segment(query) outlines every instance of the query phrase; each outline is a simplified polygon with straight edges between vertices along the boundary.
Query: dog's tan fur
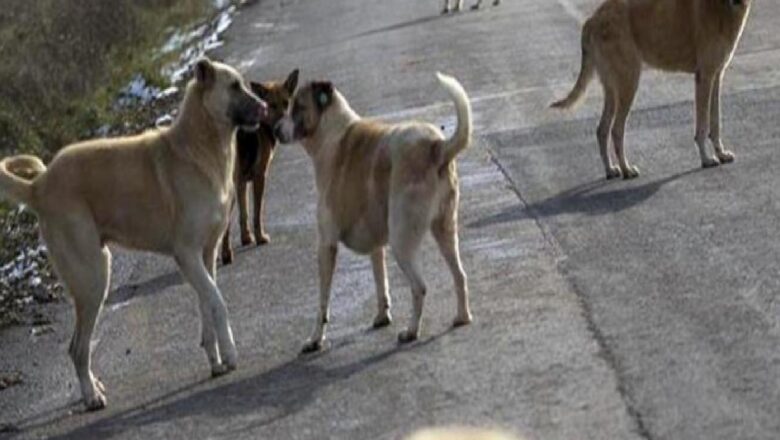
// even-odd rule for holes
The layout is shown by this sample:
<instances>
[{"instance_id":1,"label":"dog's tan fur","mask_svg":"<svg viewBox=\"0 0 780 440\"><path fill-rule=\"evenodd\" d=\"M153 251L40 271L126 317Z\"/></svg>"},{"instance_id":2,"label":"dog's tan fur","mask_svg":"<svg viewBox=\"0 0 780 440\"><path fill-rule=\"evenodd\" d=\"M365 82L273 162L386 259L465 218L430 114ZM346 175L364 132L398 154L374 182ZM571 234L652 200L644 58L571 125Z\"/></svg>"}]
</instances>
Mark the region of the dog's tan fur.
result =
<instances>
[{"instance_id":1,"label":"dog's tan fur","mask_svg":"<svg viewBox=\"0 0 780 440\"><path fill-rule=\"evenodd\" d=\"M398 336L401 342L413 341L418 337L426 287L418 271L416 256L423 235L430 228L452 273L458 300L455 326L471 322L466 279L459 256L457 229L458 186L455 156L470 144L472 128L470 104L464 90L455 79L440 75L439 80L455 101L458 117L458 127L452 139L446 140L439 129L429 124L415 122L393 125L362 119L352 110L344 97L327 82L313 82L299 89L294 98L291 111L277 126L277 136L282 143L300 140L313 161L319 198L318 205L320 307L313 336L304 347L304 351L320 350L323 344L329 315L330 288L339 241L359 253L371 255L378 300L378 311L374 321L374 327L389 325L391 318L385 263L385 246L389 243L400 267L411 284L414 309L408 328Z\"/></svg>"},{"instance_id":2,"label":"dog's tan fur","mask_svg":"<svg viewBox=\"0 0 780 440\"><path fill-rule=\"evenodd\" d=\"M295 69L284 81L251 82L250 87L255 94L268 104L269 112L268 116L258 129L250 131L238 130L236 142L237 154L235 172L235 183L236 199L239 209L240 243L245 246L255 242L259 245L266 244L271 240L264 227L264 195L269 168L274 155L276 140L273 134L273 127L284 115L297 85L299 71ZM222 241L221 259L225 265L233 262L233 253L230 241L230 221ZM248 184L252 182L253 206L253 221L254 237L249 226Z\"/></svg>"},{"instance_id":3,"label":"dog's tan fur","mask_svg":"<svg viewBox=\"0 0 780 440\"><path fill-rule=\"evenodd\" d=\"M169 128L130 137L92 140L62 148L46 170L39 159L29 156L17 156L0 161L0 193L31 208L38 215L41 234L56 272L74 300L76 315L76 327L69 351L78 375L85 404L90 409L100 409L106 405L103 386L93 375L91 367L90 339L109 288L110 258L107 243L174 256L185 278L198 292L203 322L202 339L214 375L222 374L236 367L236 351L224 301L215 283L216 248L226 223L231 192L234 161L234 140L237 124L257 124L264 111L264 104L249 92L240 75L231 67L204 59L196 65L197 78L189 84L176 122Z\"/></svg>"},{"instance_id":4,"label":"dog's tan fur","mask_svg":"<svg viewBox=\"0 0 780 440\"><path fill-rule=\"evenodd\" d=\"M744 28L753 0L606 0L585 24L582 33L582 65L580 75L571 93L564 99L553 104L554 108L569 108L579 103L595 71L603 84L605 98L604 109L597 133L601 155L608 179L617 177L632 178L638 176L638 169L629 164L624 151L624 134L627 118L635 96L643 63L664 70L694 73L696 77L696 141L704 168L734 161L734 154L726 149L721 141L720 118L720 93L723 74L731 60ZM614 166L608 150L610 132L619 166ZM707 151L707 138L712 142L716 157Z\"/></svg>"},{"instance_id":5,"label":"dog's tan fur","mask_svg":"<svg viewBox=\"0 0 780 440\"><path fill-rule=\"evenodd\" d=\"M449 427L445 428L432 428L419 430L405 440L521 440L516 437L502 431L476 428L462 427Z\"/></svg>"}]
</instances>

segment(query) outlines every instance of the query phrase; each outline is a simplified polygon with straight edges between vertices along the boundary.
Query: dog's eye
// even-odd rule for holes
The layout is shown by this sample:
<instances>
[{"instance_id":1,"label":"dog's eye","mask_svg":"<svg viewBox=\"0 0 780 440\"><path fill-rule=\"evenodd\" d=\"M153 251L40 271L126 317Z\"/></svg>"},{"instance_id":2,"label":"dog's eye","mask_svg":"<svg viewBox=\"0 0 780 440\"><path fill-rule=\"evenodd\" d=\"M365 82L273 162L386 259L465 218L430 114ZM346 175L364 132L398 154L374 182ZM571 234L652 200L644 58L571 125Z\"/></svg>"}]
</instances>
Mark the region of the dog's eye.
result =
<instances>
[{"instance_id":1,"label":"dog's eye","mask_svg":"<svg viewBox=\"0 0 780 440\"><path fill-rule=\"evenodd\" d=\"M231 85L231 89L235 91L239 91L241 88L240 82L238 81L234 81Z\"/></svg>"}]
</instances>

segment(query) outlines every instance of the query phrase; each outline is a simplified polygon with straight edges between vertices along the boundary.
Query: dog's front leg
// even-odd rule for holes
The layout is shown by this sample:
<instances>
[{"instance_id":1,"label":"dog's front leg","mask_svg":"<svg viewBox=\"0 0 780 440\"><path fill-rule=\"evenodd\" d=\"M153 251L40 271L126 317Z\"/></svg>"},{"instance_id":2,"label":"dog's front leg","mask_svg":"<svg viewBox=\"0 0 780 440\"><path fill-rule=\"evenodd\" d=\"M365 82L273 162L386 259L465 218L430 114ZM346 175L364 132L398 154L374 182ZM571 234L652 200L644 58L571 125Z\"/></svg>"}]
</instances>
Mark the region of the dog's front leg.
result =
<instances>
[{"instance_id":1,"label":"dog's front leg","mask_svg":"<svg viewBox=\"0 0 780 440\"><path fill-rule=\"evenodd\" d=\"M319 310L313 334L307 343L303 347L302 352L307 353L322 350L324 341L326 329L329 319L329 313L330 291L337 253L337 244L325 243L320 242L318 254L319 278L320 282L320 293Z\"/></svg>"},{"instance_id":2,"label":"dog's front leg","mask_svg":"<svg viewBox=\"0 0 780 440\"><path fill-rule=\"evenodd\" d=\"M239 207L239 220L241 244L244 246L253 244L254 240L249 227L247 191L247 182L243 177L239 177L236 182L236 196Z\"/></svg>"},{"instance_id":3,"label":"dog's front leg","mask_svg":"<svg viewBox=\"0 0 780 440\"><path fill-rule=\"evenodd\" d=\"M267 244L270 240L270 236L266 233L264 226L264 198L265 186L271 162L273 158L273 148L269 146L261 146L261 156L255 173L255 177L253 183L254 205L254 229L257 245Z\"/></svg>"},{"instance_id":4,"label":"dog's front leg","mask_svg":"<svg viewBox=\"0 0 780 440\"><path fill-rule=\"evenodd\" d=\"M391 301L388 290L388 283L386 275L386 266L385 251L384 247L380 247L371 254L372 268L376 286L377 302L378 309L377 314L373 322L373 327L378 328L387 326L393 321L390 313Z\"/></svg>"},{"instance_id":5,"label":"dog's front leg","mask_svg":"<svg viewBox=\"0 0 780 440\"><path fill-rule=\"evenodd\" d=\"M721 107L720 99L721 91L721 83L724 72L722 71L716 75L713 86L711 96L710 123L710 139L713 145L716 155L721 163L729 163L734 161L735 157L734 153L725 149L721 139L721 115L720 117Z\"/></svg>"},{"instance_id":6,"label":"dog's front leg","mask_svg":"<svg viewBox=\"0 0 780 440\"><path fill-rule=\"evenodd\" d=\"M176 260L184 277L193 287L198 295L204 320L202 324L204 328L203 336L206 340L203 345L212 364L212 375L219 375L235 369L237 365L237 353L231 327L230 326L225 301L214 280L209 274L201 251L196 250L192 251L185 250L176 252ZM216 356L208 351L212 343L208 340L209 332L205 330L210 327L216 335L220 354ZM213 322L206 321L210 316ZM213 363L221 359L221 363Z\"/></svg>"},{"instance_id":7,"label":"dog's front leg","mask_svg":"<svg viewBox=\"0 0 780 440\"><path fill-rule=\"evenodd\" d=\"M720 164L717 158L710 154L707 150L707 141L710 135L711 100L714 86L714 75L708 71L699 70L696 74L696 102L695 141L698 147L703 168L715 167Z\"/></svg>"}]
</instances>

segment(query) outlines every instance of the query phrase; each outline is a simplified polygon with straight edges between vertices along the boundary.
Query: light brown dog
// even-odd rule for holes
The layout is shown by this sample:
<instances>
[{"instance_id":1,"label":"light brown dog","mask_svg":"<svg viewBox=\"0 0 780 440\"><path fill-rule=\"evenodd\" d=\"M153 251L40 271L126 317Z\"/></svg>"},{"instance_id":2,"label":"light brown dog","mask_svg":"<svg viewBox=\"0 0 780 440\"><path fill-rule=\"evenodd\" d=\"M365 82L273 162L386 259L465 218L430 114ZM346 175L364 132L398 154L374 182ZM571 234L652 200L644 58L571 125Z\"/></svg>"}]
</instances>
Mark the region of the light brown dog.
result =
<instances>
[{"instance_id":1,"label":"light brown dog","mask_svg":"<svg viewBox=\"0 0 780 440\"><path fill-rule=\"evenodd\" d=\"M640 175L637 168L629 164L624 150L624 135L627 118L637 90L643 63L662 70L694 73L696 81L696 130L695 139L704 168L734 161L734 154L726 149L721 141L720 97L723 74L733 56L751 8L751 0L606 0L584 25L582 36L582 61L581 72L573 89L566 98L553 104L553 108L570 108L581 100L594 73L598 73L604 89L604 109L597 132L598 141L607 179L623 176L626 180ZM619 166L614 166L608 150L610 132ZM707 138L712 142L716 157L707 151Z\"/></svg>"},{"instance_id":2,"label":"light brown dog","mask_svg":"<svg viewBox=\"0 0 780 440\"><path fill-rule=\"evenodd\" d=\"M511 435L500 431L465 427L448 427L446 428L431 428L418 431L405 440L521 440Z\"/></svg>"},{"instance_id":3,"label":"light brown dog","mask_svg":"<svg viewBox=\"0 0 780 440\"><path fill-rule=\"evenodd\" d=\"M470 103L461 85L453 78L439 74L438 80L454 100L458 119L458 126L453 137L446 140L438 128L430 124L415 122L393 125L361 119L330 82L312 82L299 89L294 98L290 111L276 127L276 137L283 143L300 140L314 164L318 199L320 307L313 336L304 347L304 352L322 349L329 316L330 291L338 244L342 242L354 251L371 256L378 300L378 312L374 320L374 327L387 326L391 320L385 261L385 246L389 243L399 266L411 284L413 311L407 330L399 334L399 342L409 342L418 338L426 287L419 273L416 256L422 237L430 229L452 273L457 295L457 313L454 326L471 323L466 280L459 254L457 228L457 211L459 195L455 157L470 145L472 129Z\"/></svg>"},{"instance_id":4,"label":"light brown dog","mask_svg":"<svg viewBox=\"0 0 780 440\"><path fill-rule=\"evenodd\" d=\"M284 115L297 85L299 71L296 69L287 76L286 81L250 82L250 89L269 106L269 115L255 131L238 130L236 139L237 160L235 170L235 184L236 198L239 209L240 240L242 245L249 245L256 241L257 245L267 244L270 239L264 228L264 194L266 181L276 145L276 140L273 134L273 127ZM230 241L230 221L222 241L221 259L225 265L233 262L233 253ZM250 181L252 184L253 202L253 219L254 237L249 227L248 193L247 188Z\"/></svg>"},{"instance_id":5,"label":"light brown dog","mask_svg":"<svg viewBox=\"0 0 780 440\"><path fill-rule=\"evenodd\" d=\"M196 79L189 83L177 120L171 127L131 137L92 140L65 147L56 156L47 169L39 159L29 156L18 156L0 160L0 193L31 208L38 215L41 235L49 250L49 257L60 279L73 298L76 312L76 326L69 351L77 372L85 405L91 410L103 408L106 403L103 386L92 374L90 340L109 287L110 261L109 243L173 256L185 278L198 293L202 318L202 343L211 365L213 375L223 374L236 368L237 354L224 300L215 282L216 250L227 220L233 179L235 133L238 126L256 127L266 113L265 104L250 92L239 73L229 66L203 59L195 65Z\"/></svg>"}]
</instances>

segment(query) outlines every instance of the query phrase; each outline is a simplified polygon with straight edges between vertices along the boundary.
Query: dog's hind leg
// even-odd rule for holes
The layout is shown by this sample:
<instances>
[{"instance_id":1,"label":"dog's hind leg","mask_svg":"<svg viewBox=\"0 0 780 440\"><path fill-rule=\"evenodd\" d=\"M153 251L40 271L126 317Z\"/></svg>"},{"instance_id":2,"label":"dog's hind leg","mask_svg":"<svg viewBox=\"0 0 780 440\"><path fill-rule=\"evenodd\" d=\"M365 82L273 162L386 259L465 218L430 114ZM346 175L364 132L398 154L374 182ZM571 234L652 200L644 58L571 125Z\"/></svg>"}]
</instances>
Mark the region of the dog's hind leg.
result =
<instances>
[{"instance_id":1,"label":"dog's hind leg","mask_svg":"<svg viewBox=\"0 0 780 440\"><path fill-rule=\"evenodd\" d=\"M373 322L373 327L376 328L384 327L390 324L392 320L390 311L391 301L388 291L388 283L386 273L385 247L380 247L371 254L371 259L374 278L376 287L377 303L377 314Z\"/></svg>"},{"instance_id":2,"label":"dog's hind leg","mask_svg":"<svg viewBox=\"0 0 780 440\"><path fill-rule=\"evenodd\" d=\"M419 213L419 206L431 203L423 196L415 195L415 202L408 201L406 196L400 195L390 199L390 221L389 228L390 244L396 261L410 284L412 296L413 310L407 329L398 335L399 342L404 343L416 340L419 336L423 308L426 291L426 287L420 273L417 261L417 252L424 234L428 227L428 213Z\"/></svg>"},{"instance_id":3,"label":"dog's hind leg","mask_svg":"<svg viewBox=\"0 0 780 440\"><path fill-rule=\"evenodd\" d=\"M720 162L724 164L733 162L735 158L734 153L724 148L721 137L721 84L724 72L722 71L716 75L712 90L711 98L710 121L710 139L713 145L716 155Z\"/></svg>"},{"instance_id":4,"label":"dog's hind leg","mask_svg":"<svg viewBox=\"0 0 780 440\"><path fill-rule=\"evenodd\" d=\"M695 73L696 89L696 104L696 126L695 141L698 147L703 168L708 168L718 166L721 162L717 158L709 153L707 149L707 141L711 134L710 127L711 110L715 77L714 73L706 69L701 69Z\"/></svg>"},{"instance_id":5,"label":"dog's hind leg","mask_svg":"<svg viewBox=\"0 0 780 440\"><path fill-rule=\"evenodd\" d=\"M321 241L318 250L318 263L320 287L319 290L320 297L318 314L314 332L307 343L303 347L302 352L306 353L318 351L322 349L325 339L325 334L329 318L329 307L332 281L337 255L337 245L327 242Z\"/></svg>"},{"instance_id":6,"label":"dog's hind leg","mask_svg":"<svg viewBox=\"0 0 780 440\"><path fill-rule=\"evenodd\" d=\"M631 179L639 176L639 169L629 164L626 155L624 142L625 140L625 129L628 118L636 93L638 87L641 69L641 63L637 60L635 65L627 64L622 66L621 79L617 89L616 114L612 132L613 143L619 166L624 179Z\"/></svg>"},{"instance_id":7,"label":"dog's hind leg","mask_svg":"<svg viewBox=\"0 0 780 440\"><path fill-rule=\"evenodd\" d=\"M462 6L463 0L444 0L444 7L442 11L442 14L446 14L452 12L457 12L461 10ZM450 2L454 2L454 6L450 7Z\"/></svg>"},{"instance_id":8,"label":"dog's hind leg","mask_svg":"<svg viewBox=\"0 0 780 440\"><path fill-rule=\"evenodd\" d=\"M93 225L89 225L84 221L65 222L60 218L55 230L41 223L41 233L49 249L49 257L58 275L74 300L76 315L75 329L69 348L69 354L73 362L80 384L83 399L88 410L98 410L106 407L105 388L94 376L91 369L91 338L109 288L111 255L109 250L101 244L100 239Z\"/></svg>"},{"instance_id":9,"label":"dog's hind leg","mask_svg":"<svg viewBox=\"0 0 780 440\"><path fill-rule=\"evenodd\" d=\"M607 180L613 179L621 176L620 168L613 164L609 150L609 136L614 124L617 104L615 94L612 88L605 84L604 87L604 106L600 122L597 131L597 137L601 158L606 171L606 176Z\"/></svg>"},{"instance_id":10,"label":"dog's hind leg","mask_svg":"<svg viewBox=\"0 0 780 440\"><path fill-rule=\"evenodd\" d=\"M431 228L432 234L438 245L439 249L451 272L453 279L457 296L457 313L453 325L457 327L472 323L472 315L470 311L467 277L462 266L459 249L457 210L458 200L457 189L455 189L449 201L445 203L443 211L432 223Z\"/></svg>"},{"instance_id":11,"label":"dog's hind leg","mask_svg":"<svg viewBox=\"0 0 780 440\"><path fill-rule=\"evenodd\" d=\"M202 249L177 249L175 253L176 261L184 277L193 287L202 303L201 310L205 307L213 319L213 326L217 339L219 351L223 367L216 367L212 363L212 373L222 374L224 372L234 370L237 365L237 353L231 327L230 327L227 309L224 299L209 271L213 269L206 266ZM204 327L208 326L208 322L203 322Z\"/></svg>"}]
</instances>

